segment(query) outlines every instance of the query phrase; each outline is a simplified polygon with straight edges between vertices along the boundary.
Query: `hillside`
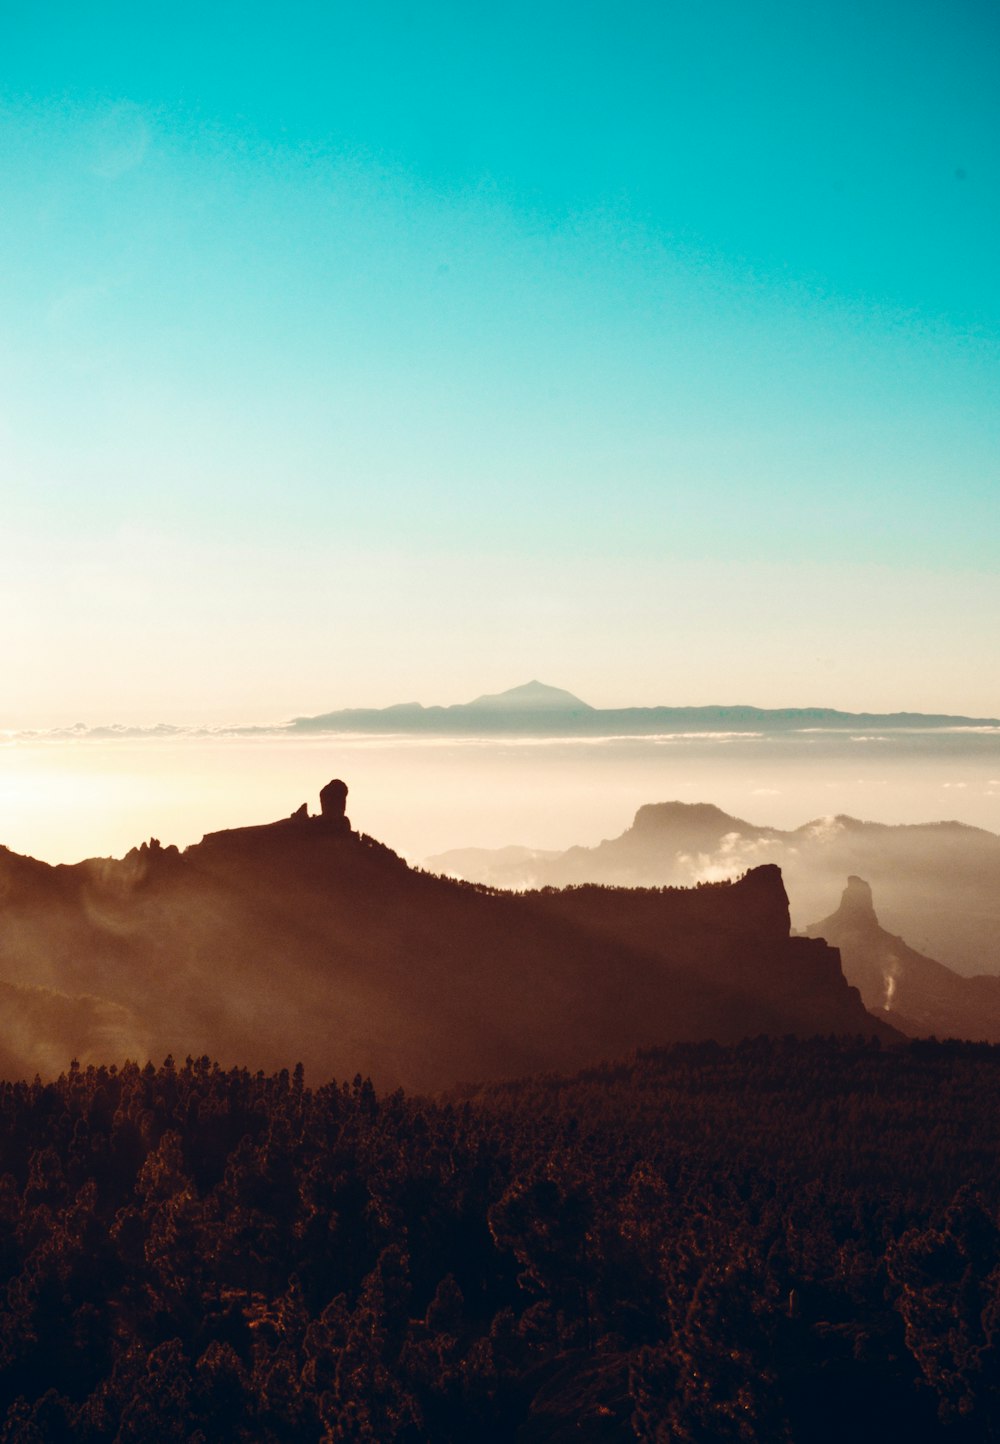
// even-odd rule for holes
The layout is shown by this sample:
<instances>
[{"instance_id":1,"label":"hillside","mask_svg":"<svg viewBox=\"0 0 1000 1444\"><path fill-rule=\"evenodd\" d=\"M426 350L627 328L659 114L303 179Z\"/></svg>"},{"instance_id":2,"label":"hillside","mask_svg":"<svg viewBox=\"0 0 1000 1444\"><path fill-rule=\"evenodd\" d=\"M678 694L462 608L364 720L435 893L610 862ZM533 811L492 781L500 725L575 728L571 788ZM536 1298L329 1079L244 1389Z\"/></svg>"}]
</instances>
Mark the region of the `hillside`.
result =
<instances>
[{"instance_id":1,"label":"hillside","mask_svg":"<svg viewBox=\"0 0 1000 1444\"><path fill-rule=\"evenodd\" d=\"M491 892L413 870L385 846L352 831L343 811L346 786L322 815L311 817L304 806L282 822L212 834L182 853L153 841L123 857L54 868L6 852L0 859L0 978L19 988L43 988L64 997L90 996L113 1008L117 1051L137 1057L210 1053L222 1062L272 1068L301 1059L316 1077L367 1071L382 1084L435 1089L465 1078L501 1078L544 1069L574 1067L636 1046L707 1037L729 1040L756 1033L869 1033L894 1034L868 1014L842 977L836 952L818 940L790 938L787 900L777 867L759 867L741 880L690 891L586 889L519 896ZM8 1059L21 1057L28 1073L60 1047L86 1061L109 1054L81 1025L66 1008L41 1053L37 1037L5 1036Z\"/></svg>"}]
</instances>

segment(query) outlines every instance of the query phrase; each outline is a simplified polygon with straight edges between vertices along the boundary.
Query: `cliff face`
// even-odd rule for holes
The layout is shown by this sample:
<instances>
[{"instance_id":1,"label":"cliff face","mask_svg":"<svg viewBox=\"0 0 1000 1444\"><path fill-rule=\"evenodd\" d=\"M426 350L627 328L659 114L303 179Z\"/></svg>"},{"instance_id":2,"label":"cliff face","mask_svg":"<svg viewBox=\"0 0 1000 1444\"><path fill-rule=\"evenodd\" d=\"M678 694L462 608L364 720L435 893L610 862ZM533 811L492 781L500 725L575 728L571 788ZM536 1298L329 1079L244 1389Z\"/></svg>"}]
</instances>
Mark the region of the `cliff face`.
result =
<instances>
[{"instance_id":1,"label":"cliff face","mask_svg":"<svg viewBox=\"0 0 1000 1444\"><path fill-rule=\"evenodd\" d=\"M521 895L495 894L415 871L384 846L351 831L342 814L313 818L301 812L279 823L211 835L184 853L150 844L120 860L97 860L62 869L0 856L0 977L21 987L44 987L73 998L87 993L115 1007L116 1046L136 1056L209 1053L225 1061L272 1069L304 1060L313 1080L368 1071L382 1084L434 1089L460 1080L501 1078L545 1069L577 1067L636 1047L705 1036L724 1040L761 1033L893 1033L866 1014L824 944L789 938L787 897L777 867L758 868L739 882L686 890L577 889ZM57 1037L68 1057L93 1045L69 1030Z\"/></svg>"},{"instance_id":2,"label":"cliff face","mask_svg":"<svg viewBox=\"0 0 1000 1444\"><path fill-rule=\"evenodd\" d=\"M589 886L527 895L525 900L633 953L658 960L657 982L670 994L671 1040L688 1040L710 1036L724 1042L758 1034L870 1033L874 1030L857 991L844 979L837 950L821 939L791 938L787 897L779 868L764 864L735 882L703 885L692 889L618 889Z\"/></svg>"}]
</instances>

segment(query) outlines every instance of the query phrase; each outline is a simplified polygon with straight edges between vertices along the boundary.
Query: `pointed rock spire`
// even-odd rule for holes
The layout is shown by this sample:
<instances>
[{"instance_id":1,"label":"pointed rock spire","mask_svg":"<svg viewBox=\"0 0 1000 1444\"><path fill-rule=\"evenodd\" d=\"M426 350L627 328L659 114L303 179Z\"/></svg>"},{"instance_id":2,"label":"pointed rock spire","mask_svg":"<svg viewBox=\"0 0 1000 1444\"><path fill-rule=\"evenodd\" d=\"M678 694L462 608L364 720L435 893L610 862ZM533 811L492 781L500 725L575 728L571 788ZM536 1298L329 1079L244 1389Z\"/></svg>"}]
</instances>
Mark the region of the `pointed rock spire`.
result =
<instances>
[{"instance_id":1,"label":"pointed rock spire","mask_svg":"<svg viewBox=\"0 0 1000 1444\"><path fill-rule=\"evenodd\" d=\"M872 891L868 882L856 875L849 875L836 915L838 921L854 926L867 925L878 927L878 920L874 909Z\"/></svg>"}]
</instances>

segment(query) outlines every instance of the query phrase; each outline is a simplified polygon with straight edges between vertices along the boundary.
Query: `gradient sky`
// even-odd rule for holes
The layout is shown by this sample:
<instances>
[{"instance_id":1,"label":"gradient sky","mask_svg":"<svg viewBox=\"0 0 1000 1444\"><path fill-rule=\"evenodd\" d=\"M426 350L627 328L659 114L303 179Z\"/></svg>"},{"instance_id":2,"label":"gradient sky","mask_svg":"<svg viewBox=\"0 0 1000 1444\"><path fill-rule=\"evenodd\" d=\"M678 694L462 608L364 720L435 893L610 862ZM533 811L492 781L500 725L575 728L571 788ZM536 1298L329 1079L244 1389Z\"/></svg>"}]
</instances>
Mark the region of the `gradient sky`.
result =
<instances>
[{"instance_id":1,"label":"gradient sky","mask_svg":"<svg viewBox=\"0 0 1000 1444\"><path fill-rule=\"evenodd\" d=\"M266 721L348 705L459 701L539 676L598 705L733 703L1000 713L1000 11L984 1L549 3L100 4L38 2L0 9L0 437L3 726L112 721Z\"/></svg>"}]
</instances>

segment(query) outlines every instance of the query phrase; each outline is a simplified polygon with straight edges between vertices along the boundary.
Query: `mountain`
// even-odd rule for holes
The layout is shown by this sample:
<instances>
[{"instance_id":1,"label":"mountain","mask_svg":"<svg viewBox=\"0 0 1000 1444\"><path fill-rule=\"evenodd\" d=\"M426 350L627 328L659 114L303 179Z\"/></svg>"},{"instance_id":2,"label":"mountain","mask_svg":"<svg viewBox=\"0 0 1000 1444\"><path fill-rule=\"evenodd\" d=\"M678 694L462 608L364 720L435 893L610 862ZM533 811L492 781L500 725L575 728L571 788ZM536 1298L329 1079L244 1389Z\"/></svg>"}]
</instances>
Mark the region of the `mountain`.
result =
<instances>
[{"instance_id":1,"label":"mountain","mask_svg":"<svg viewBox=\"0 0 1000 1444\"><path fill-rule=\"evenodd\" d=\"M900 1030L914 1037L959 1038L1000 1043L1000 976L963 977L938 962L915 951L900 937L885 931L879 924L869 883L857 876L851 876L836 912L805 929L807 936L823 938L839 948L845 976L860 992L866 1007L890 1019Z\"/></svg>"},{"instance_id":2,"label":"mountain","mask_svg":"<svg viewBox=\"0 0 1000 1444\"><path fill-rule=\"evenodd\" d=\"M574 847L555 855L520 848L518 852L456 849L425 859L428 869L511 889L598 883L619 887L683 886L735 876L760 863L773 862L781 868L790 899L793 923L800 928L831 911L848 875L865 876L876 889L888 928L962 974L1000 973L1000 835L953 821L893 826L839 816L811 820L793 831L761 826L730 815L712 805L672 801L640 807L629 829L593 847Z\"/></svg>"},{"instance_id":3,"label":"mountain","mask_svg":"<svg viewBox=\"0 0 1000 1444\"><path fill-rule=\"evenodd\" d=\"M536 680L497 694L485 694L473 700L466 707L479 710L520 712L524 711L593 712L593 708L564 689L553 687Z\"/></svg>"},{"instance_id":4,"label":"mountain","mask_svg":"<svg viewBox=\"0 0 1000 1444\"><path fill-rule=\"evenodd\" d=\"M579 1066L644 1045L711 1037L725 1042L748 1034L835 1033L898 1035L868 1014L841 974L837 953L819 940L790 937L787 897L777 867L759 867L737 881L687 891L586 888L521 896L492 892L412 869L387 847L352 830L344 813L347 788L333 782L321 793L322 813L311 817L304 805L282 821L211 834L182 854L153 840L124 857L53 867L4 851L0 856L0 977L16 989L45 989L107 1005L121 1056L212 1054L224 1062L272 1069L302 1059L314 1078L368 1072L382 1085L435 1089L466 1079L491 1079ZM71 1011L52 1022L45 1047L80 1051L81 1063L108 1057L107 1040L98 1049ZM38 1059L39 1040L0 1028L9 1056Z\"/></svg>"},{"instance_id":5,"label":"mountain","mask_svg":"<svg viewBox=\"0 0 1000 1444\"><path fill-rule=\"evenodd\" d=\"M569 692L536 680L496 694L486 694L467 703L428 707L418 703L397 704L383 708L350 708L294 719L288 726L290 731L375 732L477 735L516 734L570 736L643 736L692 732L777 733L806 730L846 731L876 728L912 730L946 727L1000 727L996 719L913 713L850 713L826 708L764 709L748 706L594 708Z\"/></svg>"},{"instance_id":6,"label":"mountain","mask_svg":"<svg viewBox=\"0 0 1000 1444\"><path fill-rule=\"evenodd\" d=\"M419 703L396 704L382 709L346 709L317 716L296 718L289 725L290 731L413 732L453 734L538 733L564 734L587 729L587 718L596 710L568 691L534 680L500 693L481 695L468 703L426 707Z\"/></svg>"}]
</instances>

